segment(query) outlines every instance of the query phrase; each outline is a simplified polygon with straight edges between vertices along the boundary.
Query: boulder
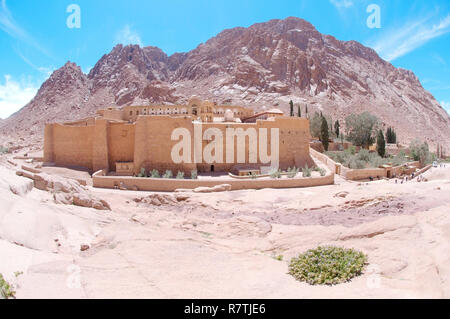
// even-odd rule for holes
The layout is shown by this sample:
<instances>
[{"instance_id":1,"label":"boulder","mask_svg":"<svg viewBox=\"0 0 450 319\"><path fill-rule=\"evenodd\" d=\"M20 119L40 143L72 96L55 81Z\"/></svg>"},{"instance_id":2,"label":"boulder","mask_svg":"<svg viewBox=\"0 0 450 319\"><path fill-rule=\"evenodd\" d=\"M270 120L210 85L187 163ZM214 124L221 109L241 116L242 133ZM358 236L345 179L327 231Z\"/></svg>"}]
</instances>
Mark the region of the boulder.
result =
<instances>
[{"instance_id":1,"label":"boulder","mask_svg":"<svg viewBox=\"0 0 450 319\"><path fill-rule=\"evenodd\" d=\"M220 185L217 185L213 187L199 187L194 189L194 192L199 193L209 193L218 192L231 191L231 185L229 184L224 184Z\"/></svg>"},{"instance_id":2,"label":"boulder","mask_svg":"<svg viewBox=\"0 0 450 319\"><path fill-rule=\"evenodd\" d=\"M16 175L10 171L5 168L1 167L0 170L0 186L10 190L14 195L22 196L26 194L33 189L33 182L25 178L18 177L22 175L16 174Z\"/></svg>"},{"instance_id":3,"label":"boulder","mask_svg":"<svg viewBox=\"0 0 450 319\"><path fill-rule=\"evenodd\" d=\"M90 194L89 189L85 186L81 185L77 180L69 179L60 176L41 173L33 174L27 171L19 171L15 174L22 176L27 177L33 180L34 186L36 188L45 191L52 192L55 203L69 205L73 205L101 210L111 210L110 205L104 200L98 198Z\"/></svg>"}]
</instances>

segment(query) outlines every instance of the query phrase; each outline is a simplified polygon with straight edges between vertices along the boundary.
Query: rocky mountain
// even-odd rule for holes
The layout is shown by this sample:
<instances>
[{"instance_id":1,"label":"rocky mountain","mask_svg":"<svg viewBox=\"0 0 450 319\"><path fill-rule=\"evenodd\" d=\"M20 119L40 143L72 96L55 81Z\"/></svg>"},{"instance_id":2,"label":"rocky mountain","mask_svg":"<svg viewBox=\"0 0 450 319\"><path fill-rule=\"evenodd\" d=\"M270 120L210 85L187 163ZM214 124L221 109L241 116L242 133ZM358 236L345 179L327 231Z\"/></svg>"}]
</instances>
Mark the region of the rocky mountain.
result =
<instances>
[{"instance_id":1,"label":"rocky mountain","mask_svg":"<svg viewBox=\"0 0 450 319\"><path fill-rule=\"evenodd\" d=\"M320 34L308 21L293 17L282 20L276 20L255 24L248 28L241 27L225 30L190 52L167 55L157 47L122 46L118 45L108 54L104 55L86 76L77 65L69 62L53 74L42 86L34 99L21 110L0 124L3 134L12 134L41 136L44 122L67 120L85 117L106 106L161 103L168 104L185 102L193 95L220 103L244 104L259 110L276 106L287 112L289 100L299 103L304 113L307 103L309 112L321 111L332 115L333 119L343 120L347 115L368 110L379 117L385 126L395 126L400 141L406 144L414 138L425 139L432 145L439 142L450 152L450 117L430 93L425 90L413 72L397 68L380 58L375 51L354 41L340 41L329 35Z\"/></svg>"}]
</instances>

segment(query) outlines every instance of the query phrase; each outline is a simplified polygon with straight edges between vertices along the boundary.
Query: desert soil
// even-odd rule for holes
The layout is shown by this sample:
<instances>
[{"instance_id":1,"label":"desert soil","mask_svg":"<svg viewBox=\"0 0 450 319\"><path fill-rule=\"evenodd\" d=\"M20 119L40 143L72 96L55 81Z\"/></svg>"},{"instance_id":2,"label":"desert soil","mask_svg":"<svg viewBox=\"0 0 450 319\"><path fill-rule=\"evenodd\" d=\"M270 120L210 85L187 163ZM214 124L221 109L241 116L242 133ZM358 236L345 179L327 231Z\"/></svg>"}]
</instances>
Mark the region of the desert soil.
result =
<instances>
[{"instance_id":1,"label":"desert soil","mask_svg":"<svg viewBox=\"0 0 450 319\"><path fill-rule=\"evenodd\" d=\"M32 181L15 175L15 169L2 158L0 162L0 197L3 207L0 216L0 272L17 287L17 298L450 298L450 168L433 168L424 174L428 182L413 181L397 185L393 180L368 183L348 182L338 178L336 185L312 188L251 190L204 194L192 193L174 194L97 189L87 186L92 194L109 202L112 211L104 211L55 203L51 193L32 188ZM370 261L363 274L347 283L335 286L314 286L294 280L287 272L290 258L319 245L334 245L359 249L368 255ZM49 172L78 178L80 173L57 169Z\"/></svg>"}]
</instances>

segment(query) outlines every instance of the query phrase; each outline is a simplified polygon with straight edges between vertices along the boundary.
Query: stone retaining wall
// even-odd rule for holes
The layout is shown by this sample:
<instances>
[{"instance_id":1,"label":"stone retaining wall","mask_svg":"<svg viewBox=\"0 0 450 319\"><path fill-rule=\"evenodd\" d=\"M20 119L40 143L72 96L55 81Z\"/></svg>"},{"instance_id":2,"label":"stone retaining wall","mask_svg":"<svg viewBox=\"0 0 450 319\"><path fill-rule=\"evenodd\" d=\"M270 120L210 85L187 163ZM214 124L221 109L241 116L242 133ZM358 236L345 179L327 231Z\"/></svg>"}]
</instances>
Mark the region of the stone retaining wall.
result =
<instances>
[{"instance_id":1,"label":"stone retaining wall","mask_svg":"<svg viewBox=\"0 0 450 319\"><path fill-rule=\"evenodd\" d=\"M171 192L177 189L194 189L198 187L213 187L218 185L229 184L232 190L253 189L276 188L296 188L329 185L334 184L334 174L329 174L323 177L270 179L253 179L249 180L231 179L224 179L216 178L209 180L173 179L153 178L146 178L119 176L105 176L105 170L100 170L93 174L93 186L101 188L123 188L132 190L149 191L156 191Z\"/></svg>"}]
</instances>

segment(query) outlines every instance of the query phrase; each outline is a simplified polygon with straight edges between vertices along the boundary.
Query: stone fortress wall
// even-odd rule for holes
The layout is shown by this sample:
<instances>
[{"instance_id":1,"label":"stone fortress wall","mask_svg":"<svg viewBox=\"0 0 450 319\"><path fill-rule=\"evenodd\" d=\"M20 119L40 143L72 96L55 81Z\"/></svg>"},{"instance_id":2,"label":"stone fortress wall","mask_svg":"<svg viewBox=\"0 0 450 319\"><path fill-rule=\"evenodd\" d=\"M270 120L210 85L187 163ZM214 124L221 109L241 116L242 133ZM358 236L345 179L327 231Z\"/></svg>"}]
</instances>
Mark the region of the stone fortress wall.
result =
<instances>
[{"instance_id":1,"label":"stone fortress wall","mask_svg":"<svg viewBox=\"0 0 450 319\"><path fill-rule=\"evenodd\" d=\"M203 102L194 98L186 106L127 106L121 109L109 108L98 112L98 117L67 123L46 124L44 142L44 162L70 167L84 167L93 172L100 170L119 173L115 170L121 162L131 173L137 174L142 167L148 170L157 169L161 172L168 169L174 172L183 171L188 175L194 168L201 172L218 171L229 171L238 165L262 166L259 156L257 163L250 163L250 153L256 149L258 154L261 146L259 142L260 128L266 128L268 139L267 149L270 155L271 143L271 128L279 129L279 168L313 166L314 164L309 154L309 121L303 118L285 117L278 109L255 115L252 110L237 106L218 106L210 102ZM170 139L175 128L185 128L194 139L196 125L201 127L201 137L209 128L222 133L225 142L223 146L223 163L208 163L204 161L197 163L174 163L171 154L173 148L179 141ZM226 163L227 146L231 142L226 139L226 128L241 128L245 131L250 128L256 129L256 146L247 136L245 148L245 163L237 163L237 138L234 139L234 162ZM203 149L211 142L203 140ZM194 143L192 142L191 153L194 154Z\"/></svg>"}]
</instances>

